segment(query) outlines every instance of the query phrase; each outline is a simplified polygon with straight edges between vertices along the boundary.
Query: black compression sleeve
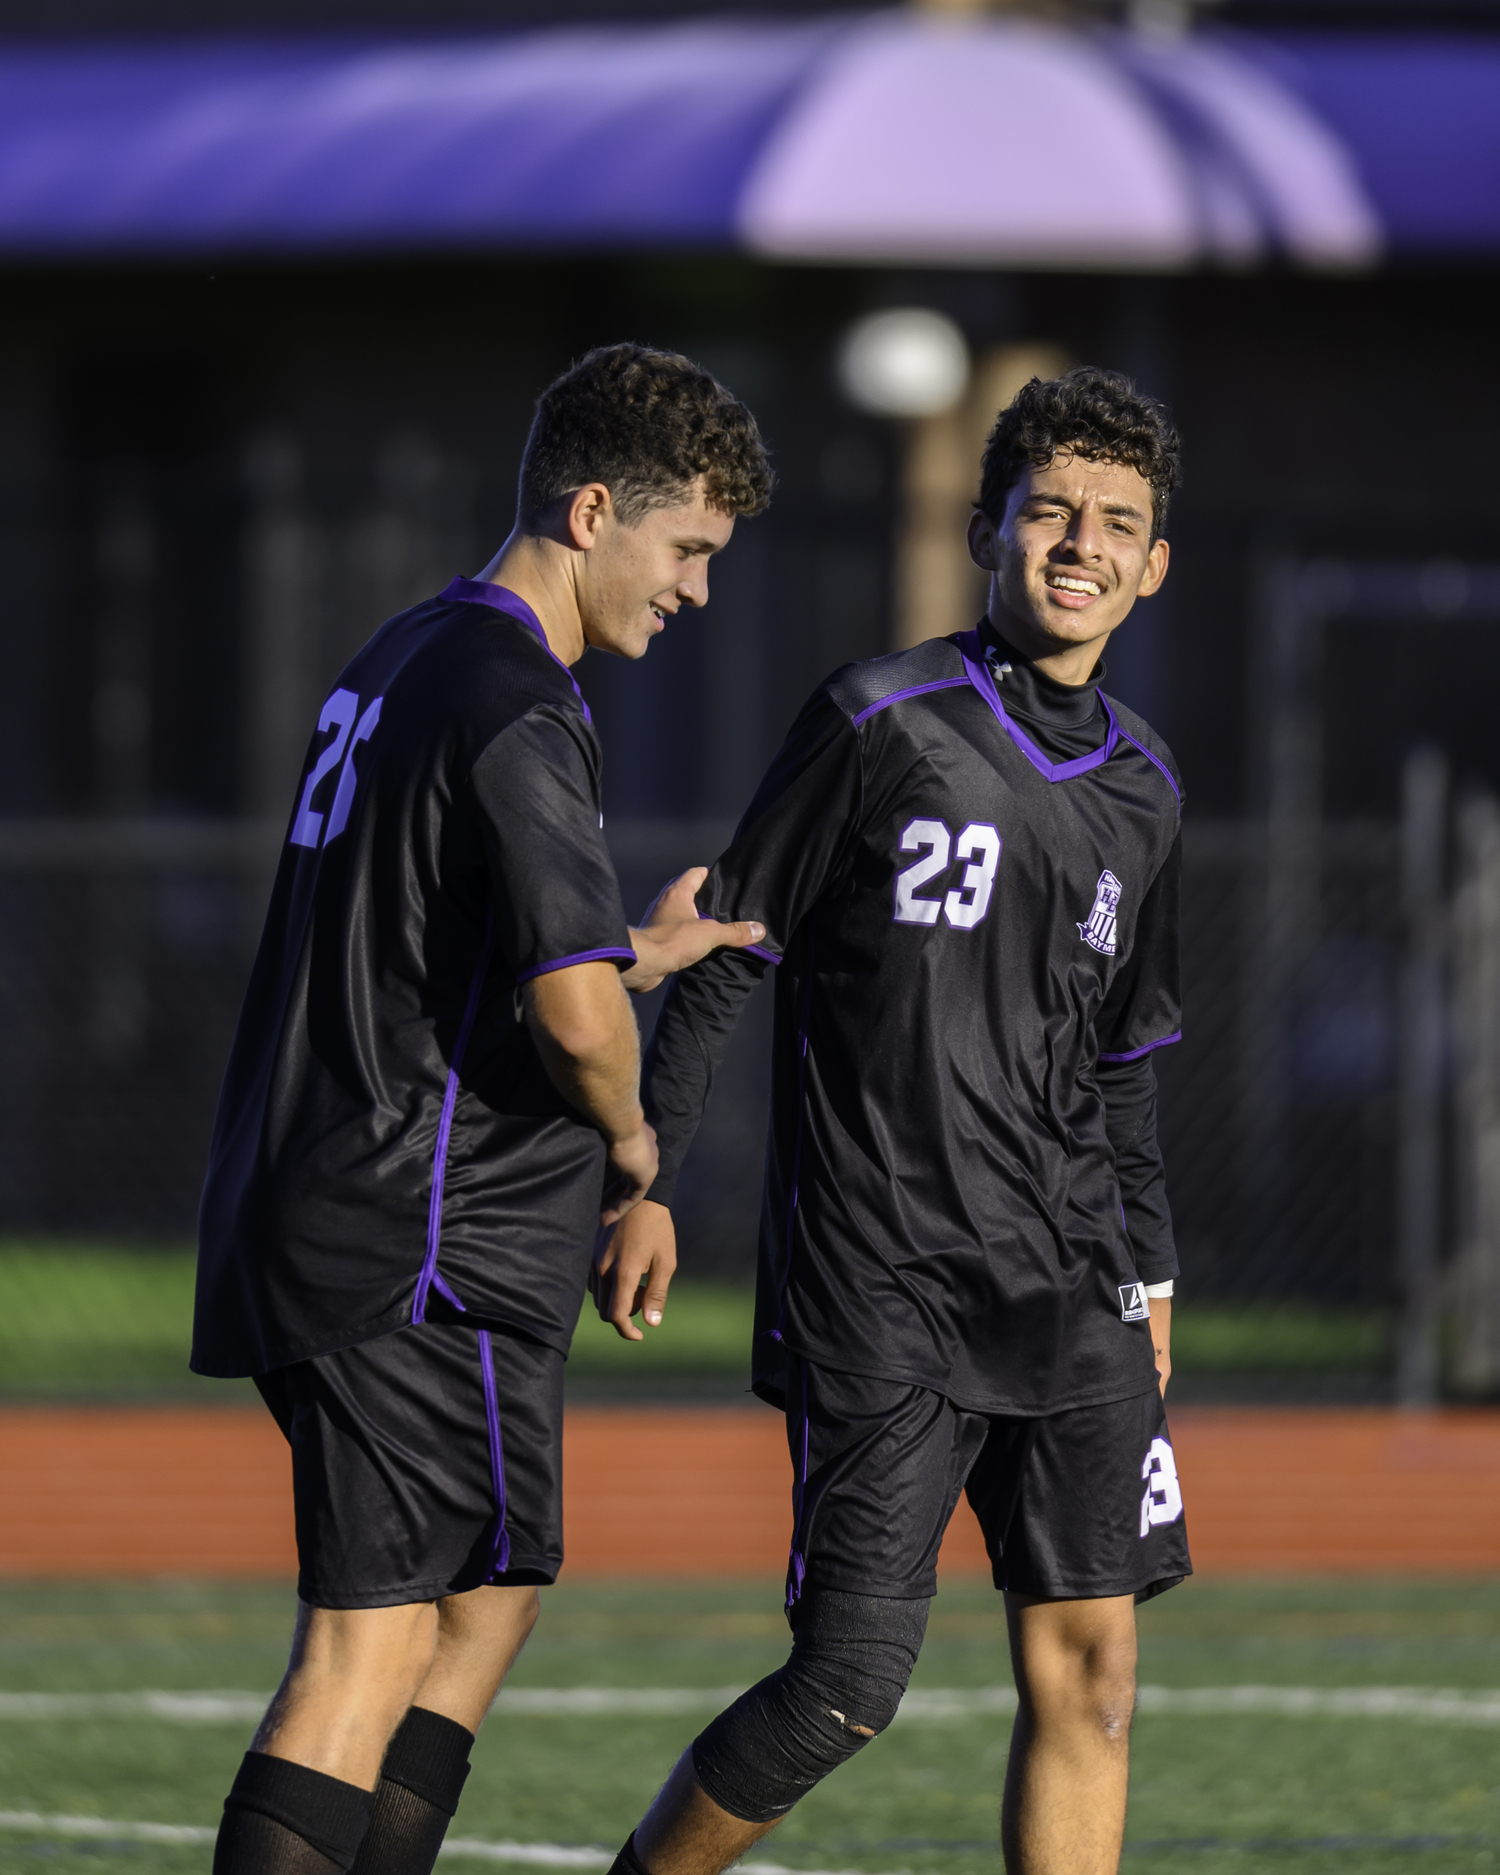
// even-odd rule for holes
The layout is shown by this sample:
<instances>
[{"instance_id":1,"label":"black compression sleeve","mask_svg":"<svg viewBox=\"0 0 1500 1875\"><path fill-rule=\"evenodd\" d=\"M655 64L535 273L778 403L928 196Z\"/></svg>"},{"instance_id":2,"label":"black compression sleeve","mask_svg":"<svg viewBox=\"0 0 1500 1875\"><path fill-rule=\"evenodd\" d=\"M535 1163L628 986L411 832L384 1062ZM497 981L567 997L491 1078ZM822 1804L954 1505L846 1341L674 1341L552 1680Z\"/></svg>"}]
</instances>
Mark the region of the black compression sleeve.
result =
<instances>
[{"instance_id":1,"label":"black compression sleeve","mask_svg":"<svg viewBox=\"0 0 1500 1875\"><path fill-rule=\"evenodd\" d=\"M647 1197L670 1206L678 1176L707 1101L714 1076L745 1003L770 964L780 958L805 917L843 869L864 802L859 740L846 715L819 689L802 710L749 807L730 847L717 861L696 898L700 912L723 920L758 919L768 932L760 953L720 950L677 977L664 1004L643 1068L643 1105L658 1138L659 1175Z\"/></svg>"},{"instance_id":2,"label":"black compression sleeve","mask_svg":"<svg viewBox=\"0 0 1500 1875\"><path fill-rule=\"evenodd\" d=\"M674 979L644 1058L642 1076L643 1104L647 1120L657 1131L659 1175L646 1195L651 1201L669 1206L674 1202L677 1179L709 1098L713 1080L745 1003L769 964L739 951L722 950Z\"/></svg>"},{"instance_id":3,"label":"black compression sleeve","mask_svg":"<svg viewBox=\"0 0 1500 1875\"><path fill-rule=\"evenodd\" d=\"M1148 1284L1177 1277L1179 1269L1170 1211L1166 1195L1164 1167L1157 1136L1155 1070L1150 1054L1132 1061L1116 1063L1100 1061L1096 1074L1105 1105L1106 1134L1114 1151L1122 1208L1139 1278Z\"/></svg>"}]
</instances>

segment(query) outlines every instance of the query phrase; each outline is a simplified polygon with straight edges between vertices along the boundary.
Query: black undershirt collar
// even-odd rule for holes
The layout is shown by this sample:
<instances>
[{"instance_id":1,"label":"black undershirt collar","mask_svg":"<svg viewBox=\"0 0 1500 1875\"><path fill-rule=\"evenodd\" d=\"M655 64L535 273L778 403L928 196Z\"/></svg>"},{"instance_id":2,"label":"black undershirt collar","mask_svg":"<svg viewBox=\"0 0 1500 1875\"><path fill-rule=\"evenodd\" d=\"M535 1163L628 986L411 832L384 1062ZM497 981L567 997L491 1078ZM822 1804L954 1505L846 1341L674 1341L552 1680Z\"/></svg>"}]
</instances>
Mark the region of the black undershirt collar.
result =
<instances>
[{"instance_id":1,"label":"black undershirt collar","mask_svg":"<svg viewBox=\"0 0 1500 1875\"><path fill-rule=\"evenodd\" d=\"M1065 685L1038 669L1035 663L1021 654L986 618L978 627L986 660L1006 712L1025 722L1034 739L1054 759L1068 759L1088 752L1101 742L1107 726L1097 693L1107 671L1102 660L1098 661L1084 685Z\"/></svg>"}]
</instances>

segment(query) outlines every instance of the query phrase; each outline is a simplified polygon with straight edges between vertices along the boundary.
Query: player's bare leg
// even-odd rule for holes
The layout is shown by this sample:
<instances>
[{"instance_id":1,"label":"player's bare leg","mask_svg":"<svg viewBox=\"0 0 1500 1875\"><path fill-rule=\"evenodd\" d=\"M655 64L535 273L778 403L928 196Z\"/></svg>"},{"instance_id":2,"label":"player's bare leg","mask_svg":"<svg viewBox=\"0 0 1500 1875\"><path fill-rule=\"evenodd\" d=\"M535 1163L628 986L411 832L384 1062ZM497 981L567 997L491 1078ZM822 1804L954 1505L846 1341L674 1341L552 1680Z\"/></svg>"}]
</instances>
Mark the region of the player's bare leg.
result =
<instances>
[{"instance_id":1,"label":"player's bare leg","mask_svg":"<svg viewBox=\"0 0 1500 1875\"><path fill-rule=\"evenodd\" d=\"M432 1663L412 1703L456 1722L475 1734L541 1612L538 1590L531 1586L490 1586L443 1598L437 1605L438 1629Z\"/></svg>"},{"instance_id":2,"label":"player's bare leg","mask_svg":"<svg viewBox=\"0 0 1500 1875\"><path fill-rule=\"evenodd\" d=\"M540 1603L535 1587L486 1587L431 1602L368 1610L327 1610L301 1605L289 1669L251 1748L375 1794L368 1832L354 1867L359 1872L430 1867L461 1789L473 1737L537 1618ZM413 1764L392 1779L392 1761L404 1753Z\"/></svg>"},{"instance_id":3,"label":"player's bare leg","mask_svg":"<svg viewBox=\"0 0 1500 1875\"><path fill-rule=\"evenodd\" d=\"M355 1610L315 1609L304 1603L300 1605L289 1668L252 1743L252 1751L292 1761L367 1790L375 1788L386 1746L431 1668L438 1635L438 1608L428 1603Z\"/></svg>"},{"instance_id":4,"label":"player's bare leg","mask_svg":"<svg viewBox=\"0 0 1500 1875\"><path fill-rule=\"evenodd\" d=\"M1012 1739L1002 1814L1002 1844L1007 1875L1115 1875L1120 1859L1126 1809L1129 1733L1135 1694L1136 1639L1133 1596L1076 1601L1044 1601L1007 1594L1007 1616L1013 1664L1020 1703Z\"/></svg>"},{"instance_id":5,"label":"player's bare leg","mask_svg":"<svg viewBox=\"0 0 1500 1875\"><path fill-rule=\"evenodd\" d=\"M708 1796L696 1777L690 1749L683 1753L633 1836L635 1856L651 1875L719 1875L776 1826L776 1822L748 1822L730 1815Z\"/></svg>"},{"instance_id":6,"label":"player's bare leg","mask_svg":"<svg viewBox=\"0 0 1500 1875\"><path fill-rule=\"evenodd\" d=\"M474 1738L497 1691L535 1623L539 1609L538 1591L533 1586L490 1586L444 1597L436 1604L437 1636L430 1666L388 1748L372 1805L368 1828L350 1875L430 1875L460 1800Z\"/></svg>"}]
</instances>

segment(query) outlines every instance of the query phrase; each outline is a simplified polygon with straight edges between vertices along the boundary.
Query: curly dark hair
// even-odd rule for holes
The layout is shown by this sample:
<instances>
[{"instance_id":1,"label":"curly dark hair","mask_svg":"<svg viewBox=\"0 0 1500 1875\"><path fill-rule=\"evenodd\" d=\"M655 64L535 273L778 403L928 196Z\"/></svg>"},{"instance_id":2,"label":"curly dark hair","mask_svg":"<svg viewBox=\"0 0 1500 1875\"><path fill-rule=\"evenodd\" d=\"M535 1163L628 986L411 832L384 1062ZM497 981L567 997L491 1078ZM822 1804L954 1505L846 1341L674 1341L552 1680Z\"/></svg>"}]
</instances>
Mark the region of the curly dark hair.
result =
<instances>
[{"instance_id":1,"label":"curly dark hair","mask_svg":"<svg viewBox=\"0 0 1500 1875\"><path fill-rule=\"evenodd\" d=\"M1162 534L1170 498L1181 477L1181 442L1166 405L1138 391L1129 377L1094 366L1079 366L1050 381L1033 377L998 416L983 453L978 508L998 525L1009 493L1028 466L1044 468L1061 449L1093 460L1120 463L1136 469L1150 487L1153 496L1152 541Z\"/></svg>"},{"instance_id":2,"label":"curly dark hair","mask_svg":"<svg viewBox=\"0 0 1500 1875\"><path fill-rule=\"evenodd\" d=\"M701 475L708 506L730 515L754 515L767 507L774 479L754 415L707 371L682 355L631 343L596 347L548 386L538 399L521 466L518 512L522 527L533 527L559 498L593 480L609 487L617 516L628 526L636 526L648 511L681 502Z\"/></svg>"}]
</instances>

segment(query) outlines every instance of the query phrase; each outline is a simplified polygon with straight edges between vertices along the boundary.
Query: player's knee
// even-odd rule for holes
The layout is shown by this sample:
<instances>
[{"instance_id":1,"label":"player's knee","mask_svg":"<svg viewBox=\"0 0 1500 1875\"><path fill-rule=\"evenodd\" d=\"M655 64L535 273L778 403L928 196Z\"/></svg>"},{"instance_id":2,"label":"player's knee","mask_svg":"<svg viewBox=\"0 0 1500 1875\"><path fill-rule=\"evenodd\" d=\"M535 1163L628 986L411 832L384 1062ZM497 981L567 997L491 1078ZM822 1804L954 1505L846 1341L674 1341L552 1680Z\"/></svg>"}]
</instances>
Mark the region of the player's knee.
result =
<instances>
[{"instance_id":1,"label":"player's knee","mask_svg":"<svg viewBox=\"0 0 1500 1875\"><path fill-rule=\"evenodd\" d=\"M1128 1738L1135 1701L1136 1641L1132 1609L1127 1618L1101 1624L1094 1619L1048 1637L1048 1644L1028 1647L1021 1679L1023 1704L1042 1725L1083 1726L1101 1733L1110 1741Z\"/></svg>"},{"instance_id":2,"label":"player's knee","mask_svg":"<svg viewBox=\"0 0 1500 1875\"><path fill-rule=\"evenodd\" d=\"M694 1769L707 1795L728 1813L746 1822L769 1822L785 1814L812 1787L886 1728L894 1717L916 1660L926 1626L928 1603L813 1590L797 1610L792 1656L782 1669L754 1687L708 1727L693 1744Z\"/></svg>"}]
</instances>

